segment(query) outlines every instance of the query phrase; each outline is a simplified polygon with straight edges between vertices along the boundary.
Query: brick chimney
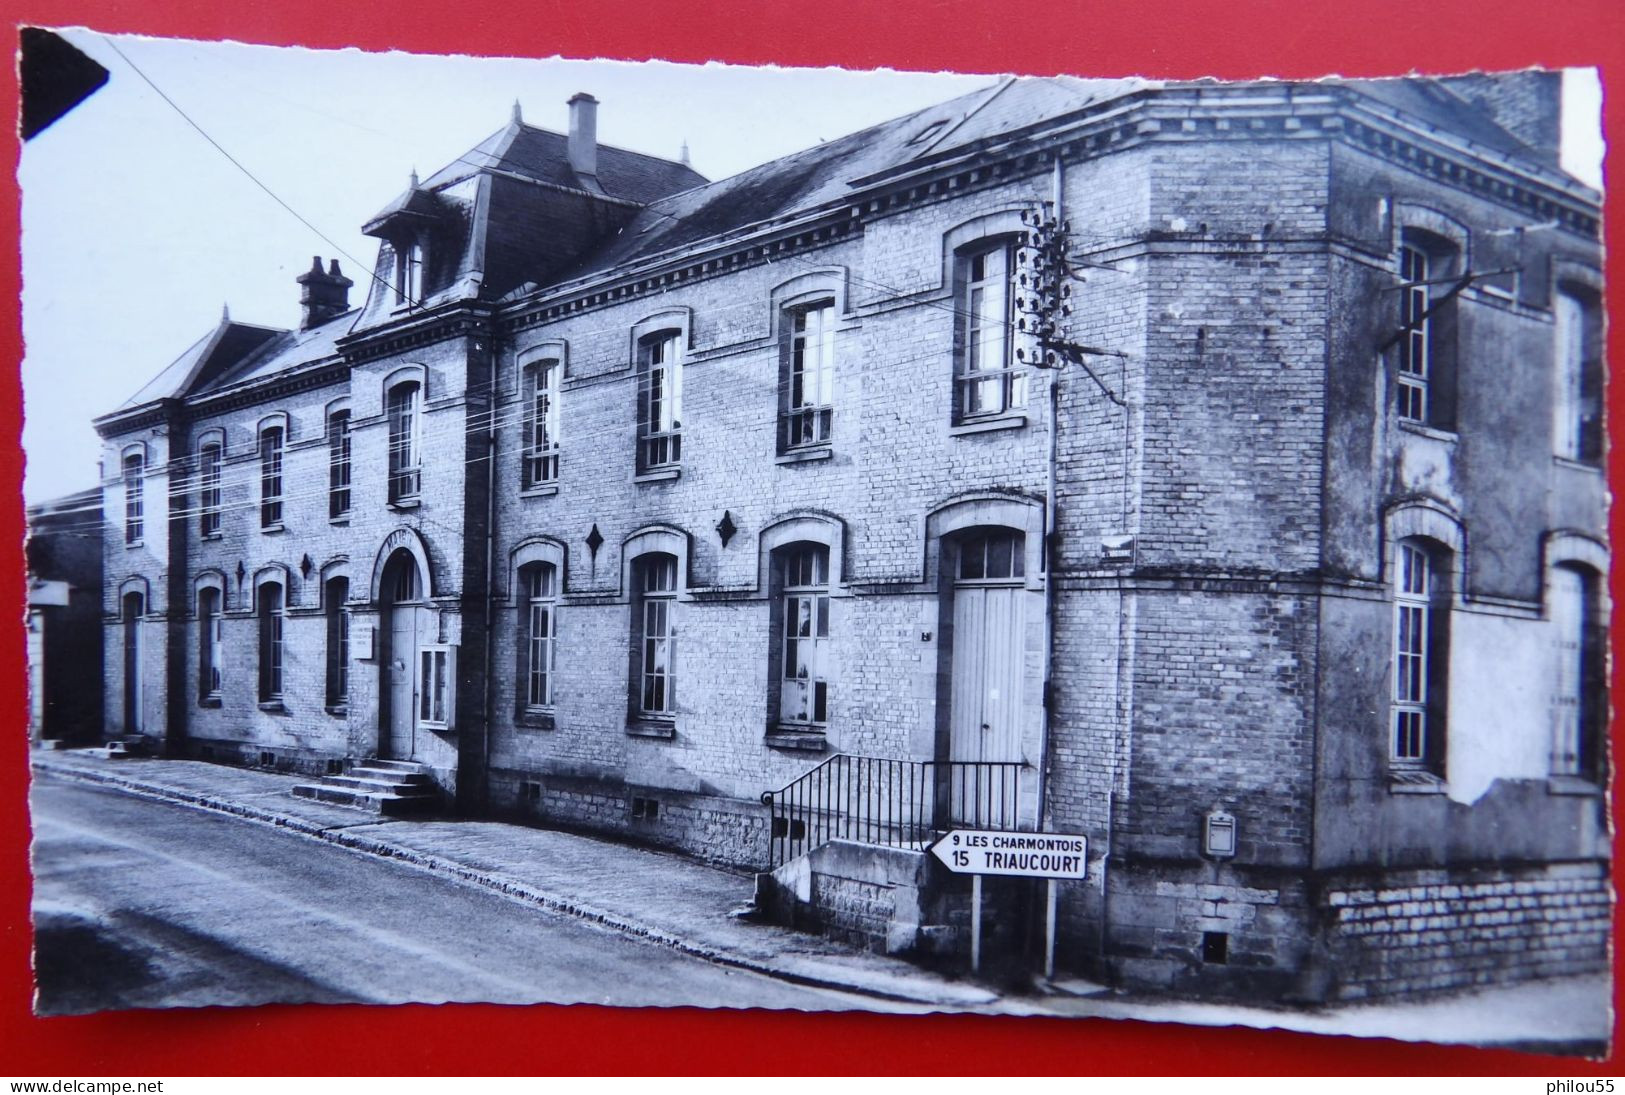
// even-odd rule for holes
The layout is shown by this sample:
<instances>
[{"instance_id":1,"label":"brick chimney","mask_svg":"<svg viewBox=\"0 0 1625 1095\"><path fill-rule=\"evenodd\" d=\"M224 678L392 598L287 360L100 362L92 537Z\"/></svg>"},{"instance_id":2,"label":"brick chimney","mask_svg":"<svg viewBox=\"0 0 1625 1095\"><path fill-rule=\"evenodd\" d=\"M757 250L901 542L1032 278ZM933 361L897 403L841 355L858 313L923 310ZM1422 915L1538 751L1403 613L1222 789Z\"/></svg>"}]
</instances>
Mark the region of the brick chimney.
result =
<instances>
[{"instance_id":1,"label":"brick chimney","mask_svg":"<svg viewBox=\"0 0 1625 1095\"><path fill-rule=\"evenodd\" d=\"M570 118L568 141L568 160L576 174L596 182L597 168L596 114L598 102L592 95L580 91L569 100Z\"/></svg>"},{"instance_id":2,"label":"brick chimney","mask_svg":"<svg viewBox=\"0 0 1625 1095\"><path fill-rule=\"evenodd\" d=\"M328 270L324 273L321 257L315 256L310 270L296 279L301 288L301 303L302 309L301 330L308 330L348 311L348 291L354 283L342 274L337 259L332 259Z\"/></svg>"},{"instance_id":3,"label":"brick chimney","mask_svg":"<svg viewBox=\"0 0 1625 1095\"><path fill-rule=\"evenodd\" d=\"M1488 114L1494 122L1524 143L1544 162L1555 165L1558 161L1561 130L1562 76L1560 72L1528 70L1517 72L1490 74L1479 73L1441 79L1443 83L1459 96Z\"/></svg>"}]
</instances>

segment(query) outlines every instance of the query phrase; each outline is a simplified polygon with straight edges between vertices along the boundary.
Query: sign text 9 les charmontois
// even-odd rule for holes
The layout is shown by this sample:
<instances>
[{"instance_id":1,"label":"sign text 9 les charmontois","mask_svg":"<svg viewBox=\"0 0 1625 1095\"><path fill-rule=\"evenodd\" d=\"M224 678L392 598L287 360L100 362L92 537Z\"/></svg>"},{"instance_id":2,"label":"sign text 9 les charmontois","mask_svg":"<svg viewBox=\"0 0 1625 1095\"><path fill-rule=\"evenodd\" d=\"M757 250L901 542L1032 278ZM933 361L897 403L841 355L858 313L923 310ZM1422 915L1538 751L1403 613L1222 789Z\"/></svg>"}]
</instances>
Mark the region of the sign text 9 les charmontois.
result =
<instances>
[{"instance_id":1,"label":"sign text 9 les charmontois","mask_svg":"<svg viewBox=\"0 0 1625 1095\"><path fill-rule=\"evenodd\" d=\"M931 852L955 874L996 875L1042 878L1081 879L1085 877L1087 862L1087 838L1081 835L997 831L955 830L946 834L930 847Z\"/></svg>"}]
</instances>

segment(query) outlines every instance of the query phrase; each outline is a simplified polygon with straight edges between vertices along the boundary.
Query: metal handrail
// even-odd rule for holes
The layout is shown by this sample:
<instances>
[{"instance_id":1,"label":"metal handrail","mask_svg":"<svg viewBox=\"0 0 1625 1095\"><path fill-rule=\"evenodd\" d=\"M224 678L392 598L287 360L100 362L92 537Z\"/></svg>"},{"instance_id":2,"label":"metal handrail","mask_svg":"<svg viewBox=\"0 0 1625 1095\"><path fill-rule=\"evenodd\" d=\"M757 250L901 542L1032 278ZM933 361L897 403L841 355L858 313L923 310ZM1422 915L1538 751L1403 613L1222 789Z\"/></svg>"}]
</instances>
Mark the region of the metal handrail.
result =
<instances>
[{"instance_id":1,"label":"metal handrail","mask_svg":"<svg viewBox=\"0 0 1625 1095\"><path fill-rule=\"evenodd\" d=\"M764 792L760 800L770 809L769 867L776 867L835 839L891 847L923 847L949 828L1014 829L1017 825L1023 762L914 760L835 754L777 791Z\"/></svg>"}]
</instances>

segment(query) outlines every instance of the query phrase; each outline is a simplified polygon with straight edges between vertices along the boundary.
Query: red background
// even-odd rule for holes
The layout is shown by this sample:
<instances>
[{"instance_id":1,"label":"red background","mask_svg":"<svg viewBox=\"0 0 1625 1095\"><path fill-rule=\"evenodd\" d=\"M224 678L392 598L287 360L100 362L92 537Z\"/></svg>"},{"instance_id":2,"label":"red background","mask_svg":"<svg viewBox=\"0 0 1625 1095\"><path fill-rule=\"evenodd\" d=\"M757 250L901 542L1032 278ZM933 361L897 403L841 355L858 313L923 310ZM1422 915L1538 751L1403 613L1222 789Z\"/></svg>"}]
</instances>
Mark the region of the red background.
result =
<instances>
[{"instance_id":1,"label":"red background","mask_svg":"<svg viewBox=\"0 0 1625 1095\"><path fill-rule=\"evenodd\" d=\"M1616 0L1426 0L1226 0L1075 0L1035 5L982 0L661 1L547 0L274 0L225 4L215 0L10 0L17 24L88 25L102 31L333 48L479 54L592 57L1046 74L1253 77L1359 76L1576 65L1600 66L1605 87L1625 74L1625 5ZM1579 1075L1614 1071L1618 1057L1596 1064L1508 1052L1169 1024L967 1016L897 1016L536 1006L286 1007L119 1013L42 1020L30 1015L24 653L22 627L0 626L0 690L11 727L0 746L0 1075L73 1075L710 1073L1509 1074ZM20 311L8 306L0 321L0 573L0 620L20 620L23 612L20 416ZM14 143L7 143L0 227L12 256L18 231ZM1625 396L1617 376L1609 394L1616 445L1609 460L1613 483L1621 482ZM1605 134L1625 143L1625 106L1605 98ZM0 263L0 300L14 300L20 274L16 260ZM1616 195L1606 220L1611 255L1625 250ZM15 116L16 75L6 64L0 108ZM1623 280L1610 262L1609 311L1619 317ZM1625 337L1616 323L1609 336L1611 361L1625 362Z\"/></svg>"}]
</instances>

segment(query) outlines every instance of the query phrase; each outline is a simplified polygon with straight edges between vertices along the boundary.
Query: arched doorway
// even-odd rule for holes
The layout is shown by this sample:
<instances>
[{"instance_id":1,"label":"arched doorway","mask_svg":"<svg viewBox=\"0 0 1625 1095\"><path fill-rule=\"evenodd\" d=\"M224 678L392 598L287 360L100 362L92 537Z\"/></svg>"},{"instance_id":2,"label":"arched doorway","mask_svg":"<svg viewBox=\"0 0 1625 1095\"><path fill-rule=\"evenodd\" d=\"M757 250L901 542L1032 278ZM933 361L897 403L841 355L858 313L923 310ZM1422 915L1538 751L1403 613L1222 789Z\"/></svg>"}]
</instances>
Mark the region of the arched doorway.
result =
<instances>
[{"instance_id":1,"label":"arched doorway","mask_svg":"<svg viewBox=\"0 0 1625 1095\"><path fill-rule=\"evenodd\" d=\"M132 591L123 595L121 612L123 628L123 729L126 734L141 734L144 730L143 707L144 683L142 678L143 668L141 625L146 610L144 593Z\"/></svg>"},{"instance_id":2,"label":"arched doorway","mask_svg":"<svg viewBox=\"0 0 1625 1095\"><path fill-rule=\"evenodd\" d=\"M391 553L383 569L379 599L382 619L379 631L380 648L380 714L379 757L389 759L416 760L418 744L418 689L417 670L420 646L435 641L433 612L428 604L425 578L416 557L403 547Z\"/></svg>"}]
</instances>

